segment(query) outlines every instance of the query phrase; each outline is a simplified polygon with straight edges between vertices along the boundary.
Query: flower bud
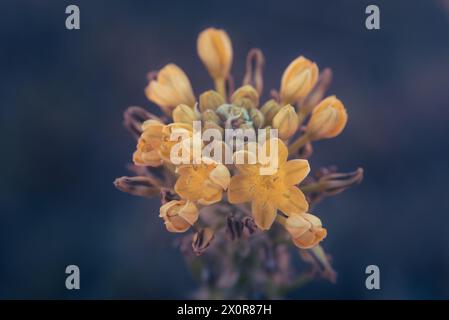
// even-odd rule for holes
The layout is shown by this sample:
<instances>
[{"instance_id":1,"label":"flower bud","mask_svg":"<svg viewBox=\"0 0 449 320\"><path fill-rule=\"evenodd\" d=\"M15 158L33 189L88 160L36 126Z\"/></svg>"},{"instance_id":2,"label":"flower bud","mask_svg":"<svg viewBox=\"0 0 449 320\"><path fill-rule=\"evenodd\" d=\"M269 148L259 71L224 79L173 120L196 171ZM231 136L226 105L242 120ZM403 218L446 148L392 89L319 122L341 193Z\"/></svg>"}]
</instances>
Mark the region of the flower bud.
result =
<instances>
[{"instance_id":1,"label":"flower bud","mask_svg":"<svg viewBox=\"0 0 449 320\"><path fill-rule=\"evenodd\" d=\"M165 204L160 207L160 213L159 217L163 219L166 227L169 232L185 232L197 221L198 217L198 210L194 203L189 201L183 200L173 200Z\"/></svg>"},{"instance_id":2,"label":"flower bud","mask_svg":"<svg viewBox=\"0 0 449 320\"><path fill-rule=\"evenodd\" d=\"M322 101L318 106L314 108L306 129L306 133L310 140L317 140L321 139L332 138L340 134L346 125L347 119L347 114L344 106L341 101L334 96L330 96Z\"/></svg>"},{"instance_id":3,"label":"flower bud","mask_svg":"<svg viewBox=\"0 0 449 320\"><path fill-rule=\"evenodd\" d=\"M126 109L123 115L124 119L124 126L137 138L139 138L142 132L142 126L143 122L150 119L157 120L161 122L159 118L153 114L140 107L136 106L131 106Z\"/></svg>"},{"instance_id":4,"label":"flower bud","mask_svg":"<svg viewBox=\"0 0 449 320\"><path fill-rule=\"evenodd\" d=\"M259 95L257 91L251 86L250 85L246 85L241 87L234 92L231 97L231 103L234 105L248 109L255 108L258 106L259 102Z\"/></svg>"},{"instance_id":5,"label":"flower bud","mask_svg":"<svg viewBox=\"0 0 449 320\"><path fill-rule=\"evenodd\" d=\"M173 64L168 64L158 72L156 80L151 80L145 90L145 94L149 100L157 104L167 114L171 114L172 109L181 104L185 104L192 107L195 103L195 99L191 85L189 80L185 73L177 66Z\"/></svg>"},{"instance_id":6,"label":"flower bud","mask_svg":"<svg viewBox=\"0 0 449 320\"><path fill-rule=\"evenodd\" d=\"M213 122L220 125L221 121L219 117L214 111L210 109L206 109L202 114L202 120L205 122L209 121Z\"/></svg>"},{"instance_id":7,"label":"flower bud","mask_svg":"<svg viewBox=\"0 0 449 320\"><path fill-rule=\"evenodd\" d=\"M316 64L301 56L290 63L290 64L284 72L281 82L280 95L281 101L284 103L289 103L293 104L305 98L313 88L317 81L319 72Z\"/></svg>"},{"instance_id":8,"label":"flower bud","mask_svg":"<svg viewBox=\"0 0 449 320\"><path fill-rule=\"evenodd\" d=\"M311 248L315 246L322 240L326 237L327 231L322 226L321 220L317 217L311 214L306 213L304 214L295 214L290 215L285 222L285 228L290 234L295 245L302 249L307 249Z\"/></svg>"},{"instance_id":9,"label":"flower bud","mask_svg":"<svg viewBox=\"0 0 449 320\"><path fill-rule=\"evenodd\" d=\"M268 101L262 106L261 111L265 117L265 125L270 125L272 122L272 120L277 113L278 113L281 108L281 106L273 99Z\"/></svg>"},{"instance_id":10,"label":"flower bud","mask_svg":"<svg viewBox=\"0 0 449 320\"><path fill-rule=\"evenodd\" d=\"M224 30L212 28L207 28L199 34L197 42L197 50L200 58L208 70L209 73L213 79L226 79L229 73L232 62L233 54L232 46L230 38Z\"/></svg>"},{"instance_id":11,"label":"flower bud","mask_svg":"<svg viewBox=\"0 0 449 320\"><path fill-rule=\"evenodd\" d=\"M180 104L182 105L179 105L173 110L172 117L175 123L176 122L192 124L193 121L198 120L198 117L195 112L193 108L184 104Z\"/></svg>"},{"instance_id":12,"label":"flower bud","mask_svg":"<svg viewBox=\"0 0 449 320\"><path fill-rule=\"evenodd\" d=\"M203 112L208 109L216 110L218 107L225 103L225 101L222 95L221 95L217 92L213 90L209 90L201 94L199 98L199 108L201 112Z\"/></svg>"},{"instance_id":13,"label":"flower bud","mask_svg":"<svg viewBox=\"0 0 449 320\"><path fill-rule=\"evenodd\" d=\"M253 108L249 110L249 115L253 124L254 128L259 129L257 128L262 128L262 127L264 124L264 116L262 112L259 109Z\"/></svg>"},{"instance_id":14,"label":"flower bud","mask_svg":"<svg viewBox=\"0 0 449 320\"><path fill-rule=\"evenodd\" d=\"M210 245L214 237L214 233L212 229L208 228L203 228L194 234L192 241L192 248L196 255L200 255L204 253L204 252Z\"/></svg>"},{"instance_id":15,"label":"flower bud","mask_svg":"<svg viewBox=\"0 0 449 320\"><path fill-rule=\"evenodd\" d=\"M272 126L274 129L278 129L278 135L280 139L285 140L294 135L298 128L298 118L294 108L290 105L286 105L280 109L280 110L272 120Z\"/></svg>"}]
</instances>

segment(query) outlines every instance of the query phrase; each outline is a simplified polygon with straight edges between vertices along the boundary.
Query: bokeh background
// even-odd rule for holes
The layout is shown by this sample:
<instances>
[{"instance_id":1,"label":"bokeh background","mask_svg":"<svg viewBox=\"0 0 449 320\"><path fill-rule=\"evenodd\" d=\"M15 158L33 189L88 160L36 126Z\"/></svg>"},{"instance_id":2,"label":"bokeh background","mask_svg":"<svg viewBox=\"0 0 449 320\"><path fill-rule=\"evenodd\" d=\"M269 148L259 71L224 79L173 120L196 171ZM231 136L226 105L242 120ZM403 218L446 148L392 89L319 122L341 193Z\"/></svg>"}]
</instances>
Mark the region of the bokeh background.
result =
<instances>
[{"instance_id":1,"label":"bokeh background","mask_svg":"<svg viewBox=\"0 0 449 320\"><path fill-rule=\"evenodd\" d=\"M111 184L115 177L127 174L126 167L136 143L122 126L122 111L131 104L156 109L143 95L147 72L174 61L187 72L197 93L210 87L211 82L196 54L196 36L204 28L210 26L225 28L232 38L235 55L233 74L238 81L242 78L246 53L252 47L260 47L266 55L266 88L278 87L283 70L300 53L335 72L331 91L345 102L350 120L344 133L335 139L317 143L312 160L315 170L321 165L336 164L344 172L360 166L365 168L365 180L361 185L319 205L316 211L330 232L323 245L332 255L339 275L337 285L320 280L289 294L288 298L366 299L449 299L449 130L449 1L443 1L234 1L10 1L0 2L0 142L0 298L187 298L195 286L173 241L177 237L165 231L158 215L158 200L146 200L121 193ZM75 264L81 268L81 291L65 290L65 266ZM65 30L65 6L76 3L81 9L81 30ZM381 9L381 30L365 30L365 7L373 2ZM377 264L381 271L381 290L365 290L365 266Z\"/></svg>"}]
</instances>

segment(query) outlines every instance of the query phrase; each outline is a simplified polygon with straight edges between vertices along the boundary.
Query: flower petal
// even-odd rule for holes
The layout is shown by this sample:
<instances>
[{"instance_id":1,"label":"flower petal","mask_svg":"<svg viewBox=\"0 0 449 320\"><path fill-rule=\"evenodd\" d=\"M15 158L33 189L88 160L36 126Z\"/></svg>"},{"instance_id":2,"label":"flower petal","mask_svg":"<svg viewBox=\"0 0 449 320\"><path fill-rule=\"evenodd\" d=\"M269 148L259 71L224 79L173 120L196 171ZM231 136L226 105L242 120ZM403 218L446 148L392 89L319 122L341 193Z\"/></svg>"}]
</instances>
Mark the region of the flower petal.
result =
<instances>
[{"instance_id":1,"label":"flower petal","mask_svg":"<svg viewBox=\"0 0 449 320\"><path fill-rule=\"evenodd\" d=\"M309 174L310 170L309 162L307 160L299 159L295 159L287 162L284 168L285 176L285 180L287 185L296 185L303 181L305 177Z\"/></svg>"},{"instance_id":2,"label":"flower petal","mask_svg":"<svg viewBox=\"0 0 449 320\"><path fill-rule=\"evenodd\" d=\"M247 202L251 200L254 188L253 179L249 176L239 175L235 175L237 176L232 177L230 183L228 191L228 202L235 204Z\"/></svg>"},{"instance_id":3,"label":"flower petal","mask_svg":"<svg viewBox=\"0 0 449 320\"><path fill-rule=\"evenodd\" d=\"M258 199L253 199L252 204L252 214L254 218L256 224L260 229L265 230L269 229L273 223L276 217L276 210L274 206L272 201L269 201L266 197L258 196Z\"/></svg>"},{"instance_id":4,"label":"flower petal","mask_svg":"<svg viewBox=\"0 0 449 320\"><path fill-rule=\"evenodd\" d=\"M294 213L300 214L306 212L308 209L308 204L306 199L303 193L296 186L292 186L279 196L275 198L275 201L277 208L287 215L296 214Z\"/></svg>"}]
</instances>

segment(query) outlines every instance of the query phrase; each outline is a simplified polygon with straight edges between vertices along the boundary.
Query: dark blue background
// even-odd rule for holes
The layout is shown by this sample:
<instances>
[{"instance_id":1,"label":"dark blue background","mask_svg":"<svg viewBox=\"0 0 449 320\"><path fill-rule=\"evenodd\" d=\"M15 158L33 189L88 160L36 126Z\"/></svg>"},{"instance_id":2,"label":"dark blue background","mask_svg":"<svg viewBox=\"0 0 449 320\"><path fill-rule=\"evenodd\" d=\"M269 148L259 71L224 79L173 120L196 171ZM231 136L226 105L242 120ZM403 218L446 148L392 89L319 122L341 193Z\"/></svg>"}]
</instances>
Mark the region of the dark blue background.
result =
<instances>
[{"instance_id":1,"label":"dark blue background","mask_svg":"<svg viewBox=\"0 0 449 320\"><path fill-rule=\"evenodd\" d=\"M158 200L146 200L118 192L112 185L113 178L126 174L125 164L130 161L135 142L121 126L123 109L131 104L154 108L143 95L146 72L174 61L188 73L197 94L212 85L196 54L196 36L204 27L213 26L225 28L232 38L235 53L234 76L241 80L246 52L253 47L260 47L266 55L266 88L278 87L283 70L292 59L302 54L316 61L320 67L333 67L335 77L330 92L337 94L344 102L349 112L349 123L343 134L335 139L317 143L311 169L328 164L337 164L344 172L363 165L366 175L363 184L335 198L328 199L315 209L330 232L323 245L333 256L339 278L336 286L320 280L290 294L291 298L430 299L449 298L449 198L447 188L449 177L448 127L449 113L449 1L181 1L10 1L0 3L0 146L0 298L186 298L195 285L184 266L182 257L172 244L176 236L165 231L158 215ZM364 288L365 266L376 263L381 268L381 291L369 291ZM81 291L66 291L64 269L70 263L81 267ZM378 3L381 11L381 31L365 30L365 6ZM81 31L65 30L65 6L76 3L81 9Z\"/></svg>"}]
</instances>

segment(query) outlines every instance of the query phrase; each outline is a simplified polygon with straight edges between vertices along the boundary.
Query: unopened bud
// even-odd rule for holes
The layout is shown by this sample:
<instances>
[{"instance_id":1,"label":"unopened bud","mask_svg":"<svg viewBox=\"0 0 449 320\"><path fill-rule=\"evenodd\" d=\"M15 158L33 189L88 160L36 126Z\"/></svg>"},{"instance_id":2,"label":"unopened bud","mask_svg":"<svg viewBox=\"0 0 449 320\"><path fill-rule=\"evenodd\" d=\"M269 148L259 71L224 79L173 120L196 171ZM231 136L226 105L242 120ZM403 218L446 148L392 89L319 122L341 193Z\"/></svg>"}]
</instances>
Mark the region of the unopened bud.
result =
<instances>
[{"instance_id":1,"label":"unopened bud","mask_svg":"<svg viewBox=\"0 0 449 320\"><path fill-rule=\"evenodd\" d=\"M176 122L192 124L193 121L198 120L198 117L195 112L193 108L188 106L184 104L180 104L173 110L172 115L174 122Z\"/></svg>"},{"instance_id":2,"label":"unopened bud","mask_svg":"<svg viewBox=\"0 0 449 320\"><path fill-rule=\"evenodd\" d=\"M294 135L298 128L298 118L295 110L292 105L283 106L273 119L272 126L274 129L278 129L278 134L280 139L285 140L289 138Z\"/></svg>"},{"instance_id":3,"label":"unopened bud","mask_svg":"<svg viewBox=\"0 0 449 320\"><path fill-rule=\"evenodd\" d=\"M251 86L250 85L246 85L242 87L241 87L234 92L231 98L231 103L234 105L244 108L248 109L255 108L258 106L259 102L259 95L257 91Z\"/></svg>"},{"instance_id":4,"label":"unopened bud","mask_svg":"<svg viewBox=\"0 0 449 320\"><path fill-rule=\"evenodd\" d=\"M249 110L249 115L253 124L254 128L259 129L257 128L262 128L262 127L264 124L264 116L262 112L259 109L253 108Z\"/></svg>"},{"instance_id":5,"label":"unopened bud","mask_svg":"<svg viewBox=\"0 0 449 320\"><path fill-rule=\"evenodd\" d=\"M208 109L215 110L220 106L224 104L225 102L223 96L216 91L212 90L210 90L201 94L199 98L199 108L201 112L203 112Z\"/></svg>"},{"instance_id":6,"label":"unopened bud","mask_svg":"<svg viewBox=\"0 0 449 320\"><path fill-rule=\"evenodd\" d=\"M262 106L261 111L263 114L265 118L265 125L270 125L272 122L272 120L277 113L278 113L281 108L281 106L273 99L268 101Z\"/></svg>"},{"instance_id":7,"label":"unopened bud","mask_svg":"<svg viewBox=\"0 0 449 320\"><path fill-rule=\"evenodd\" d=\"M347 119L347 114L344 106L341 101L334 96L330 96L322 101L313 111L306 129L306 133L310 140L315 140L332 138L340 134L346 125Z\"/></svg>"}]
</instances>

